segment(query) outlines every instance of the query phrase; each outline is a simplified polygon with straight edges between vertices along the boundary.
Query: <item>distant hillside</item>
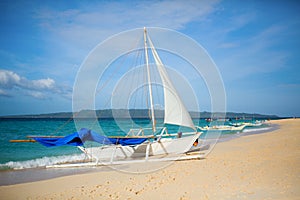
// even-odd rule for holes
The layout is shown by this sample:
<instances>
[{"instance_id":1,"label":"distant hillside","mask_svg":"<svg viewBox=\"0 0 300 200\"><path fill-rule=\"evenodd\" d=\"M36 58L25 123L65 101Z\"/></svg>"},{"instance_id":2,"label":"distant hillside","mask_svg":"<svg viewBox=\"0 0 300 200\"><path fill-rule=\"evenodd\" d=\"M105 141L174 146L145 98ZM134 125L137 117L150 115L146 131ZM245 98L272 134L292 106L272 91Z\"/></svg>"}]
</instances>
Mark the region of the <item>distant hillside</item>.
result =
<instances>
[{"instance_id":1,"label":"distant hillside","mask_svg":"<svg viewBox=\"0 0 300 200\"><path fill-rule=\"evenodd\" d=\"M145 109L132 109L128 110L124 109L106 109L104 110L96 110L96 112L92 110L83 110L79 112L75 113L69 112L51 113L47 114L29 115L21 115L5 116L1 116L0 118L55 118L59 119L60 118L74 118L72 117L81 118L94 118L96 113L96 118L125 118L123 119L130 118L149 118L149 110ZM226 112L226 118L234 118L253 119L251 118L260 119L279 119L280 117L273 115L254 114L246 113L242 113ZM190 112L192 118L206 118L223 118L223 113L219 113L203 112ZM155 114L156 118L163 118L164 114L164 110L155 110Z\"/></svg>"}]
</instances>

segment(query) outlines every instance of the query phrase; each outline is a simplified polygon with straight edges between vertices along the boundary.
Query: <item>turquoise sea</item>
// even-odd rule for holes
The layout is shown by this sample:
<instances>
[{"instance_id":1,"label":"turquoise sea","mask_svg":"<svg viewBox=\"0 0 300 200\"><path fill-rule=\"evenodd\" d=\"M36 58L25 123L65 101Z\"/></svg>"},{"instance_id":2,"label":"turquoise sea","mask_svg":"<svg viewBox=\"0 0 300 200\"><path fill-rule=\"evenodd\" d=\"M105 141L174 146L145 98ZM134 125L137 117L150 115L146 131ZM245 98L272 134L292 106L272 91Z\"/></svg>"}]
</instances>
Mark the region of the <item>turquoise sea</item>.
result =
<instances>
[{"instance_id":1,"label":"turquoise sea","mask_svg":"<svg viewBox=\"0 0 300 200\"><path fill-rule=\"evenodd\" d=\"M0 119L0 171L39 168L58 163L82 160L86 159L85 155L77 148L73 146L68 146L47 148L38 143L10 143L9 140L27 139L26 136L31 135L43 135L64 136L76 132L76 127L83 127L91 129L101 134L112 135L125 135L129 129L137 126L145 128L146 127L151 127L149 119L138 119L131 121L125 119L116 121L112 119L102 119L98 121L87 119L76 121L76 126L74 121L69 119ZM252 127L246 128L243 132L243 134L250 134L262 130L266 130L270 128L265 124L259 127ZM222 132L221 139L240 137L242 133L232 132ZM194 124L200 126L205 126L209 124L203 118L198 120L194 120ZM173 132L186 131L176 126L168 126L169 132ZM157 125L162 127L162 120L158 120ZM205 139L209 136L205 133L200 136ZM92 143L86 145L96 145ZM226 124L230 122L225 122Z\"/></svg>"}]
</instances>

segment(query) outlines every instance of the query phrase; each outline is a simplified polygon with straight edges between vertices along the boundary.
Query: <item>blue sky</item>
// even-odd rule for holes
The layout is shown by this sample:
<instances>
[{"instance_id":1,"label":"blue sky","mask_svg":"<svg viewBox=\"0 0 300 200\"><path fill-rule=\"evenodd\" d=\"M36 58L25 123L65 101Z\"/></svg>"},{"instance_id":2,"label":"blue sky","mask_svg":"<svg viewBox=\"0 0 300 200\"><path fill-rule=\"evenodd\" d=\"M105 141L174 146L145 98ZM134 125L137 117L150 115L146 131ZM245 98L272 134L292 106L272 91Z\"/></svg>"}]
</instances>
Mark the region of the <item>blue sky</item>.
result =
<instances>
[{"instance_id":1,"label":"blue sky","mask_svg":"<svg viewBox=\"0 0 300 200\"><path fill-rule=\"evenodd\" d=\"M189 36L205 48L218 67L223 79L227 96L227 111L272 114L283 116L300 116L300 58L299 54L300 38L300 3L296 1L229 1L210 0L206 1L80 1L8 1L2 0L0 4L1 13L0 22L1 31L0 44L0 115L27 114L72 111L72 89L76 76L81 64L89 52L99 43L114 34L131 29L145 27L159 27L173 29Z\"/></svg>"}]
</instances>

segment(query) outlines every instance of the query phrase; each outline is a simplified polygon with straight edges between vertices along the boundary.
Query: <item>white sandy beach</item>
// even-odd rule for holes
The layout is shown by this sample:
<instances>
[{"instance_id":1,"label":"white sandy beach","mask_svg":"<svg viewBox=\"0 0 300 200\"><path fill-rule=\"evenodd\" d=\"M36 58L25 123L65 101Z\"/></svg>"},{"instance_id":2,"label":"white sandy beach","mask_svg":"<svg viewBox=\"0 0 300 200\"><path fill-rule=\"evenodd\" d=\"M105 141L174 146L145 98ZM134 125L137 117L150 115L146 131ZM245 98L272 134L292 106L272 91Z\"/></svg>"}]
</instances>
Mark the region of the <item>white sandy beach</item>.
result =
<instances>
[{"instance_id":1,"label":"white sandy beach","mask_svg":"<svg viewBox=\"0 0 300 200\"><path fill-rule=\"evenodd\" d=\"M68 176L42 181L0 187L0 191L1 199L133 199L196 199L300 199L300 119L289 119L285 120L272 121L271 123L275 123L280 125L280 129L262 134L250 135L225 142L217 144L211 153L204 159L198 160L178 161L165 168L152 173L142 174L136 174L120 172L112 170Z\"/></svg>"}]
</instances>

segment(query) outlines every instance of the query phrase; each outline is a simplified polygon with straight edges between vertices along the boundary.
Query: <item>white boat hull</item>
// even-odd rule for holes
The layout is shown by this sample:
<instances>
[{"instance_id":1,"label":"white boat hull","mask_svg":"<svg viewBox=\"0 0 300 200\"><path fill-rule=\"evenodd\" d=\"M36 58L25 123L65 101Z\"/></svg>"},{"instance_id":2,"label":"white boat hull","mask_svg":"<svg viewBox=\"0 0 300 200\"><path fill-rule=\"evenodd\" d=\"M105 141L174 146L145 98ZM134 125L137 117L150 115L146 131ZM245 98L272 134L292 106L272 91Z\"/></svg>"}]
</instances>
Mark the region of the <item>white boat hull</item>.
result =
<instances>
[{"instance_id":1,"label":"white boat hull","mask_svg":"<svg viewBox=\"0 0 300 200\"><path fill-rule=\"evenodd\" d=\"M209 126L203 127L199 127L199 129L204 131L213 130L228 131L242 131L246 126L247 125L243 125L239 126L236 126L238 127L232 126L217 126L207 127Z\"/></svg>"},{"instance_id":2,"label":"white boat hull","mask_svg":"<svg viewBox=\"0 0 300 200\"><path fill-rule=\"evenodd\" d=\"M85 148L79 147L85 153L92 159L96 160L98 162L105 162L110 161L111 163L118 160L128 159L143 158L147 159L151 156L154 156L166 154L181 154L189 151L193 145L195 141L200 137L201 132L196 132L198 133L192 135L174 139L164 138L158 141L148 142L143 143L139 145L131 146L112 145L108 146L96 147Z\"/></svg>"},{"instance_id":3,"label":"white boat hull","mask_svg":"<svg viewBox=\"0 0 300 200\"><path fill-rule=\"evenodd\" d=\"M255 127L260 126L263 124L259 122L257 123L244 123L244 125L246 125L248 127Z\"/></svg>"}]
</instances>

